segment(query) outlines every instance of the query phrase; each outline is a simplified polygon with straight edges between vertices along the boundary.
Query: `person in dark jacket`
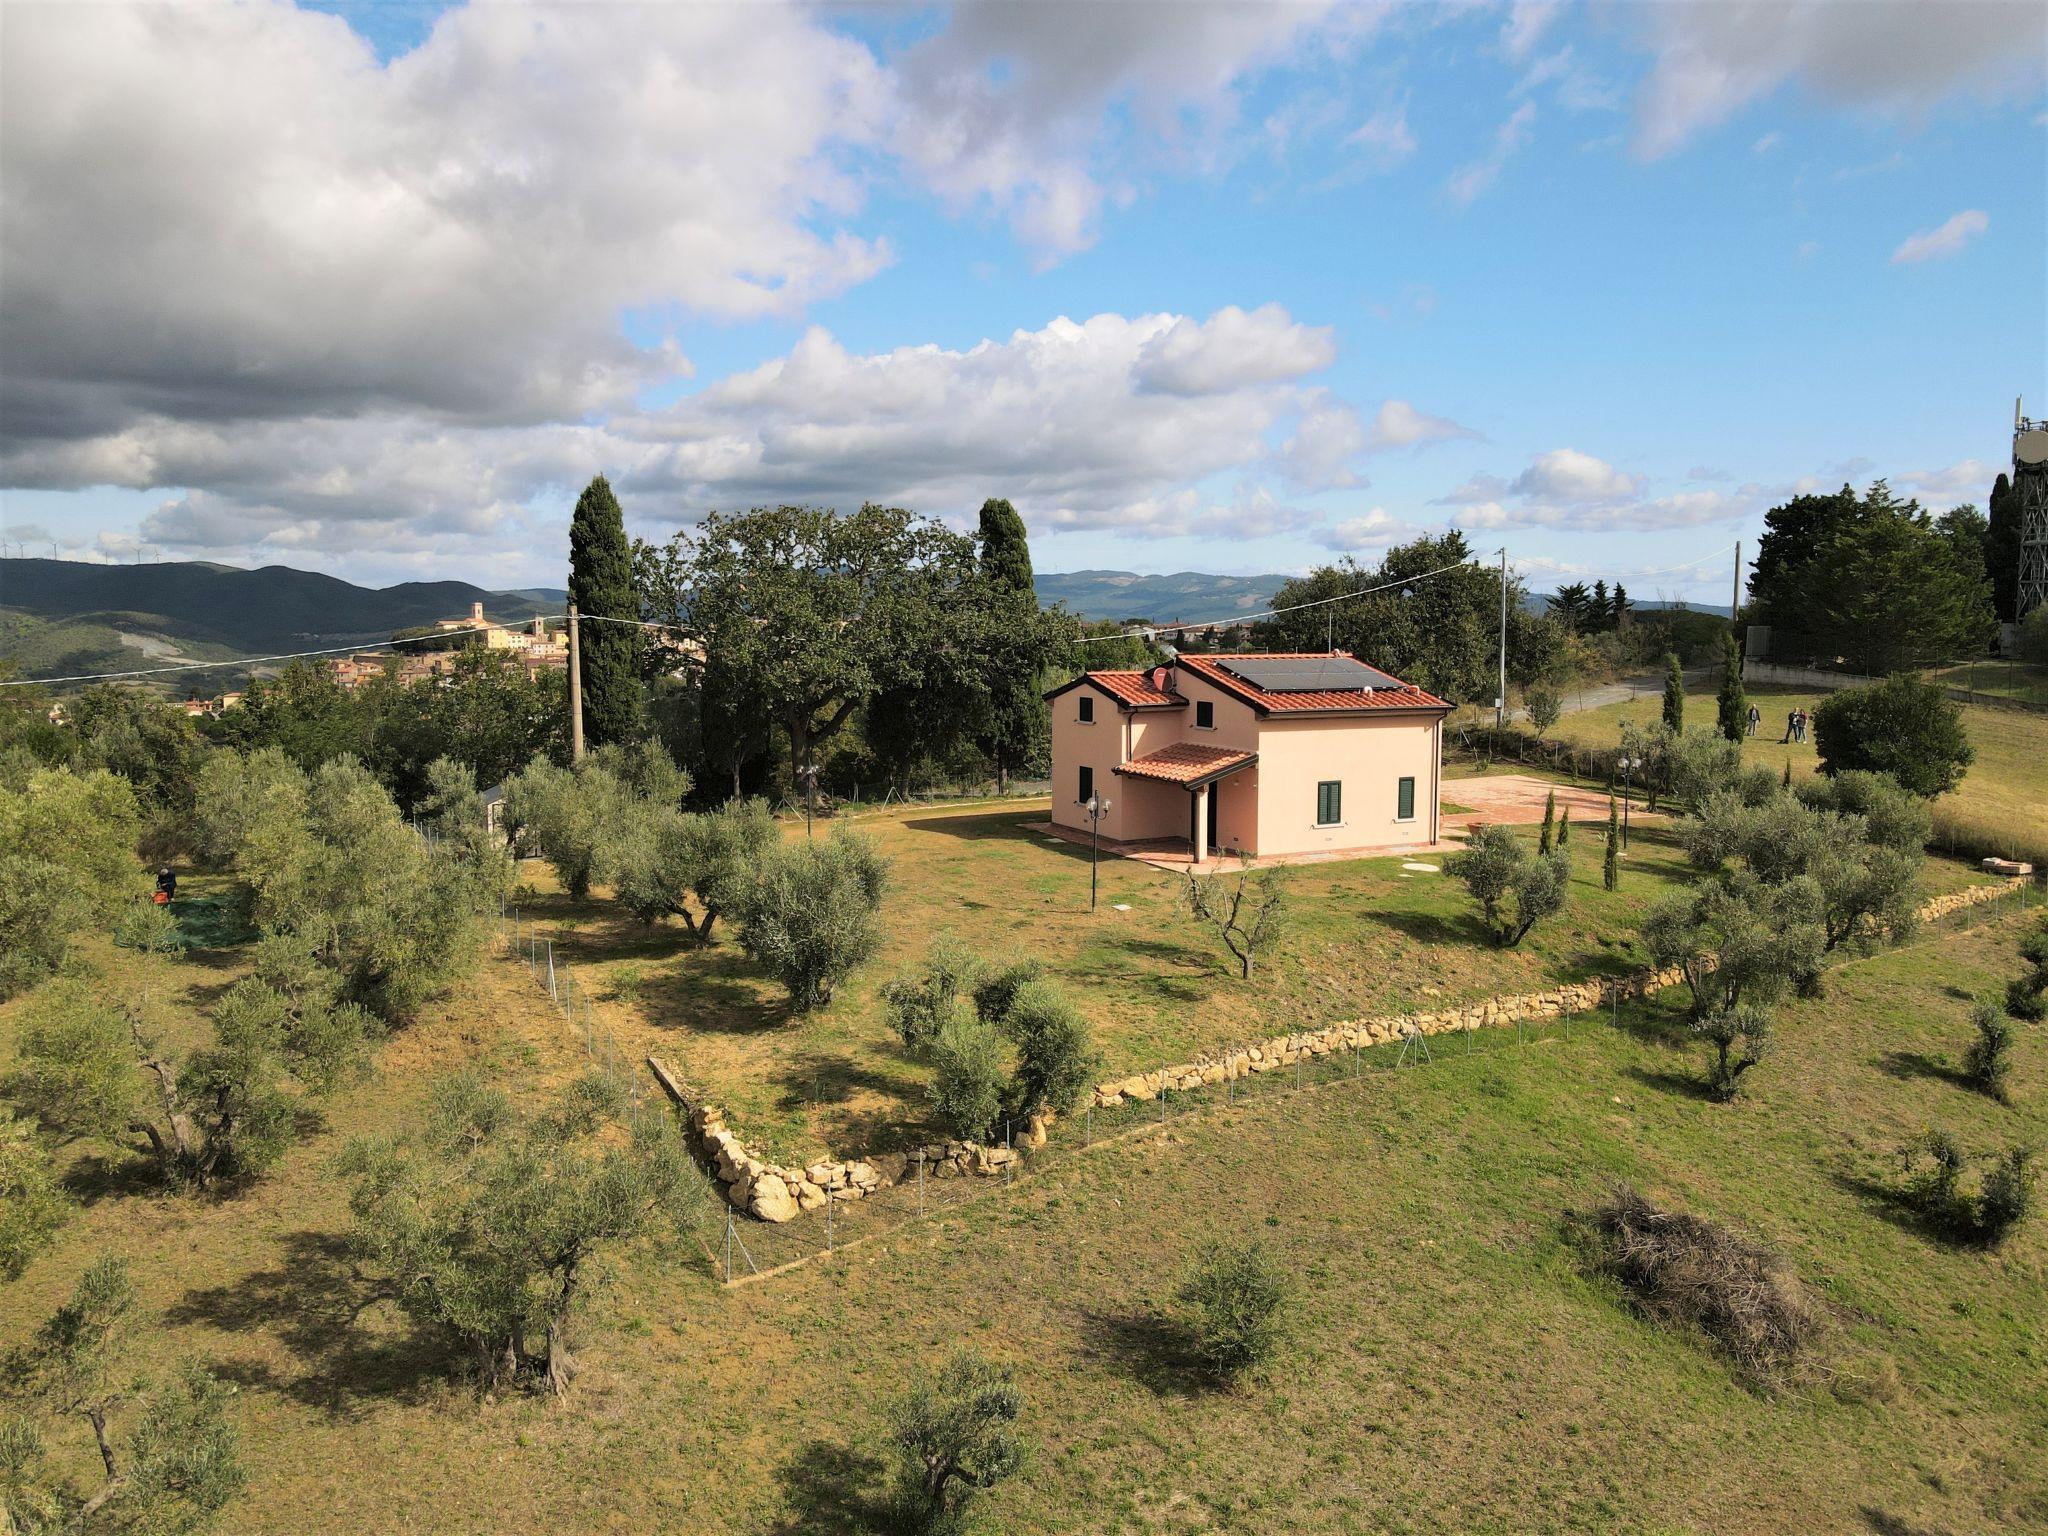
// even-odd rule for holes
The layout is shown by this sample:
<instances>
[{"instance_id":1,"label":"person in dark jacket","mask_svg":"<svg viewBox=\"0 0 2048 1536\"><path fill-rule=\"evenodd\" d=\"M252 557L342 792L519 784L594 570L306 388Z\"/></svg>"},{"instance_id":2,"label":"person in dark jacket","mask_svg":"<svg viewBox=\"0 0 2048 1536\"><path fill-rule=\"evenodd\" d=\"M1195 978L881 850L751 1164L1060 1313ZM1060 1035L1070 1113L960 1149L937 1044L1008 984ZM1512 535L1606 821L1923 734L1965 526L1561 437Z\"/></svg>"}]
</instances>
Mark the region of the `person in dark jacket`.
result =
<instances>
[{"instance_id":1,"label":"person in dark jacket","mask_svg":"<svg viewBox=\"0 0 2048 1536\"><path fill-rule=\"evenodd\" d=\"M160 904L166 904L175 897L177 881L176 875L170 866L162 866L159 871L156 889L163 900Z\"/></svg>"}]
</instances>

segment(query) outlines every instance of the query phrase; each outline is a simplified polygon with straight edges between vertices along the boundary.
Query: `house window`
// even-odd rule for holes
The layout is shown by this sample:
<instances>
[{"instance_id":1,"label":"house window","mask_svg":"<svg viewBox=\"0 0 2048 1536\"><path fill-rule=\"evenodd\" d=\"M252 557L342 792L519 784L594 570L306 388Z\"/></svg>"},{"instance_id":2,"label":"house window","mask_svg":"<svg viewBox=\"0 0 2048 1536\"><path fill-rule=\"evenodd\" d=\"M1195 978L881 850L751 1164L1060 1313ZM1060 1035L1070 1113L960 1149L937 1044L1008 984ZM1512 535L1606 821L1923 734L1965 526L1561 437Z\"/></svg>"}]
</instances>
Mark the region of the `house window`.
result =
<instances>
[{"instance_id":1,"label":"house window","mask_svg":"<svg viewBox=\"0 0 2048 1536\"><path fill-rule=\"evenodd\" d=\"M1195 706L1195 726L1200 729L1214 729L1214 706L1212 701L1198 701Z\"/></svg>"},{"instance_id":2,"label":"house window","mask_svg":"<svg viewBox=\"0 0 2048 1536\"><path fill-rule=\"evenodd\" d=\"M1333 826L1341 823L1341 781L1321 781L1317 787L1317 826Z\"/></svg>"},{"instance_id":3,"label":"house window","mask_svg":"<svg viewBox=\"0 0 2048 1536\"><path fill-rule=\"evenodd\" d=\"M1415 814L1415 779L1411 777L1403 777L1398 780L1397 795L1397 819L1404 821L1414 820Z\"/></svg>"},{"instance_id":4,"label":"house window","mask_svg":"<svg viewBox=\"0 0 2048 1536\"><path fill-rule=\"evenodd\" d=\"M1078 699L1078 720L1083 723L1092 723L1094 719L1093 705L1094 701L1091 695L1083 693Z\"/></svg>"},{"instance_id":5,"label":"house window","mask_svg":"<svg viewBox=\"0 0 2048 1536\"><path fill-rule=\"evenodd\" d=\"M1078 801L1084 805L1094 796L1093 775L1092 767L1084 765L1078 769Z\"/></svg>"}]
</instances>

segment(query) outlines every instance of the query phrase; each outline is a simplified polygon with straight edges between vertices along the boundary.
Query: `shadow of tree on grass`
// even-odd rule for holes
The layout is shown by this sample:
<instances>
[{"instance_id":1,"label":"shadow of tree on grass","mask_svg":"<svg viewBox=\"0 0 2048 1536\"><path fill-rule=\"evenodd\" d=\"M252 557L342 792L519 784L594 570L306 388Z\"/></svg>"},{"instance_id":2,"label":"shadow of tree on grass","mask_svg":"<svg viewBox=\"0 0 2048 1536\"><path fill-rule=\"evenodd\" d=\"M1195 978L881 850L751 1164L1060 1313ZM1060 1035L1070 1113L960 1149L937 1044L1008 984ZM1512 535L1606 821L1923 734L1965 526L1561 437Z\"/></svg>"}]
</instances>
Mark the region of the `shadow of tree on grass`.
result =
<instances>
[{"instance_id":1,"label":"shadow of tree on grass","mask_svg":"<svg viewBox=\"0 0 2048 1536\"><path fill-rule=\"evenodd\" d=\"M356 1273L342 1235L304 1229L285 1236L279 1264L223 1285L193 1288L165 1312L167 1322L200 1323L231 1333L271 1332L300 1362L303 1371L286 1377L257 1362L232 1362L223 1372L248 1385L260 1385L307 1405L340 1417L353 1417L376 1399L415 1400L456 1373L459 1362L445 1339L388 1309L378 1319L395 1318L394 1324L371 1328L364 1315L388 1298L382 1287Z\"/></svg>"},{"instance_id":2,"label":"shadow of tree on grass","mask_svg":"<svg viewBox=\"0 0 2048 1536\"><path fill-rule=\"evenodd\" d=\"M776 1536L839 1536L843 1533L873 1533L891 1530L890 1508L885 1482L887 1467L878 1455L850 1447L813 1443L799 1450L785 1466L780 1477L786 1492L786 1514L769 1529Z\"/></svg>"}]
</instances>

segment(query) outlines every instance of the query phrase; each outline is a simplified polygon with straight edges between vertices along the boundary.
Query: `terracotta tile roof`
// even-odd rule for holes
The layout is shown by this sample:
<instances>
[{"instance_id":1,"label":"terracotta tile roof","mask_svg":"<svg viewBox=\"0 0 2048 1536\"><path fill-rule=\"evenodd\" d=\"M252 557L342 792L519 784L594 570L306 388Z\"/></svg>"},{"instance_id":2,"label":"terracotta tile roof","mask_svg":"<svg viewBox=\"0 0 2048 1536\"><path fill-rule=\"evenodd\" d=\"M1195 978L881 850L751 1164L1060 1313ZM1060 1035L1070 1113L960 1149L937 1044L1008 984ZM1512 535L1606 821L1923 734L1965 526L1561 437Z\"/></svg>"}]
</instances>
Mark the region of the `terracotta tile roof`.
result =
<instances>
[{"instance_id":1,"label":"terracotta tile roof","mask_svg":"<svg viewBox=\"0 0 2048 1536\"><path fill-rule=\"evenodd\" d=\"M1367 690L1332 690L1309 692L1274 692L1263 689L1229 673L1217 664L1236 659L1294 660L1321 660L1327 653L1248 653L1210 656L1181 654L1176 663L1231 695L1253 705L1263 713L1279 714L1348 711L1430 709L1448 711L1452 706L1428 692L1397 679L1398 687Z\"/></svg>"},{"instance_id":2,"label":"terracotta tile roof","mask_svg":"<svg viewBox=\"0 0 2048 1536\"><path fill-rule=\"evenodd\" d=\"M1193 743L1178 743L1128 761L1115 768L1117 774L1186 785L1216 777L1257 761L1257 752Z\"/></svg>"},{"instance_id":3,"label":"terracotta tile roof","mask_svg":"<svg viewBox=\"0 0 2048 1536\"><path fill-rule=\"evenodd\" d=\"M1153 681L1155 669L1141 670L1091 670L1086 677L1113 697L1121 704L1133 707L1163 707L1184 706L1187 701L1180 695L1159 686Z\"/></svg>"}]
</instances>

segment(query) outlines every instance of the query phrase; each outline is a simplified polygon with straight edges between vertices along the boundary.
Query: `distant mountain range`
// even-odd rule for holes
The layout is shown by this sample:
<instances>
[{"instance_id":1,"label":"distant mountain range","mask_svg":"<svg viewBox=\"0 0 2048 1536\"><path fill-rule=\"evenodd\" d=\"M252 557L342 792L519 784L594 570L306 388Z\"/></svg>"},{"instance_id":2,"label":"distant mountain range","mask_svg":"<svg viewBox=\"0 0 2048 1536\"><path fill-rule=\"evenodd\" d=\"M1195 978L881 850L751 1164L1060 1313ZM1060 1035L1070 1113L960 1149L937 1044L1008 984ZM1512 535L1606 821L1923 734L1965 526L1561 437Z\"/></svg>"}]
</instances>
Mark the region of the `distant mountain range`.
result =
<instances>
[{"instance_id":1,"label":"distant mountain range","mask_svg":"<svg viewBox=\"0 0 2048 1536\"><path fill-rule=\"evenodd\" d=\"M1062 604L1084 619L1144 618L1162 623L1196 623L1254 613L1270 606L1271 596L1288 577L1276 573L1242 578L1185 571L1168 575L1146 575L1114 570L1090 570L1068 573L1040 573L1035 580L1038 597L1044 606Z\"/></svg>"},{"instance_id":2,"label":"distant mountain range","mask_svg":"<svg viewBox=\"0 0 2048 1536\"><path fill-rule=\"evenodd\" d=\"M0 560L0 659L14 661L24 676L50 678L139 668L185 660L210 661L382 642L398 629L466 615L480 601L490 619L512 623L565 608L567 593L553 587L495 591L456 581L406 583L379 589L283 566L246 569L205 562L118 565L22 558ZM1082 618L1192 624L1261 612L1287 577L1278 573L1245 577L1189 572L1150 576L1113 569L1037 575L1038 598L1047 606L1062 604ZM229 685L224 676L210 671L168 675L167 681L204 688ZM1544 596L1532 593L1525 601L1533 611L1543 612ZM1727 607L1698 603L1697 611L1726 615Z\"/></svg>"}]
</instances>

